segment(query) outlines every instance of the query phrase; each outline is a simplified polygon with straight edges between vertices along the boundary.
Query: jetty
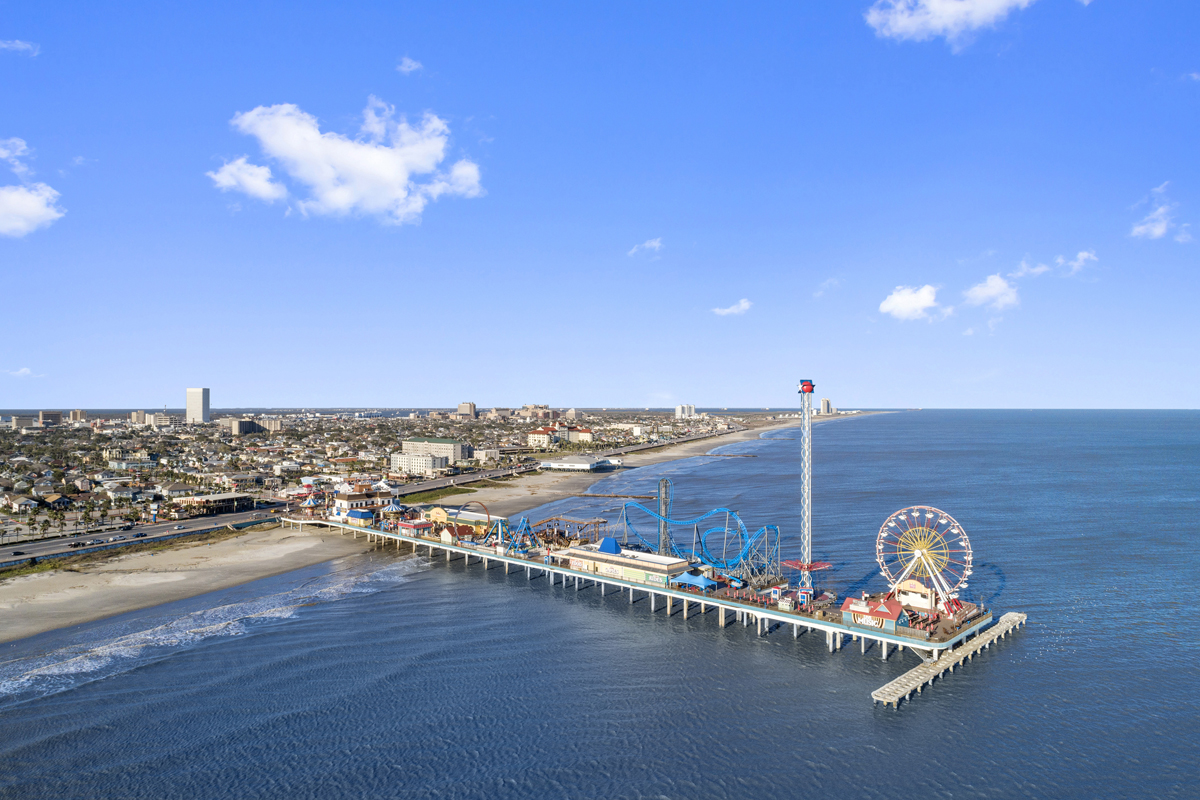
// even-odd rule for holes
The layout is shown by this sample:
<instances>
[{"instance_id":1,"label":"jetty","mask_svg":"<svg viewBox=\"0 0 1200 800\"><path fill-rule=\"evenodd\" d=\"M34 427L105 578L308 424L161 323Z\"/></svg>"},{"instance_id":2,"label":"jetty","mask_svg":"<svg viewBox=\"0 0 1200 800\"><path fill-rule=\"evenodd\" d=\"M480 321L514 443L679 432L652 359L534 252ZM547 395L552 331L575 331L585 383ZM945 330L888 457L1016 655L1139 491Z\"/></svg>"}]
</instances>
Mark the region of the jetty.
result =
<instances>
[{"instance_id":1,"label":"jetty","mask_svg":"<svg viewBox=\"0 0 1200 800\"><path fill-rule=\"evenodd\" d=\"M937 658L925 662L873 692L871 696L874 703L883 703L897 708L901 701L909 699L914 692L920 694L925 686L931 686L936 679L973 658L976 654L1023 626L1028 618L1025 613L1009 612L1004 614L996 624L965 641L956 648L942 651Z\"/></svg>"}]
</instances>

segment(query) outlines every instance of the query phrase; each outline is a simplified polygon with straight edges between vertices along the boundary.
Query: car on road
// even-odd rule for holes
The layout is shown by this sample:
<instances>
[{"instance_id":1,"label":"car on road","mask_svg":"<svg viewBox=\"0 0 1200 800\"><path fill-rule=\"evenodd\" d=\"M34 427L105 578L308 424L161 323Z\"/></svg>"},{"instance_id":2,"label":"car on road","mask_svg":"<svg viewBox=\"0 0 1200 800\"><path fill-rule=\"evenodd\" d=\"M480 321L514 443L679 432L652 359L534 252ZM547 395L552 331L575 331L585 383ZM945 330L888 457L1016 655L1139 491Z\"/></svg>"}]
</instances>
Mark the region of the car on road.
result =
<instances>
[{"instance_id":1,"label":"car on road","mask_svg":"<svg viewBox=\"0 0 1200 800\"><path fill-rule=\"evenodd\" d=\"M142 531L135 534L134 534L132 538L143 538L147 536L147 532L143 531Z\"/></svg>"},{"instance_id":2,"label":"car on road","mask_svg":"<svg viewBox=\"0 0 1200 800\"><path fill-rule=\"evenodd\" d=\"M11 555L14 556L21 556L27 554L23 551L22 551L16 550L18 551L13 551Z\"/></svg>"},{"instance_id":3,"label":"car on road","mask_svg":"<svg viewBox=\"0 0 1200 800\"><path fill-rule=\"evenodd\" d=\"M177 525L172 529L177 530L183 530L185 526L181 525Z\"/></svg>"}]
</instances>

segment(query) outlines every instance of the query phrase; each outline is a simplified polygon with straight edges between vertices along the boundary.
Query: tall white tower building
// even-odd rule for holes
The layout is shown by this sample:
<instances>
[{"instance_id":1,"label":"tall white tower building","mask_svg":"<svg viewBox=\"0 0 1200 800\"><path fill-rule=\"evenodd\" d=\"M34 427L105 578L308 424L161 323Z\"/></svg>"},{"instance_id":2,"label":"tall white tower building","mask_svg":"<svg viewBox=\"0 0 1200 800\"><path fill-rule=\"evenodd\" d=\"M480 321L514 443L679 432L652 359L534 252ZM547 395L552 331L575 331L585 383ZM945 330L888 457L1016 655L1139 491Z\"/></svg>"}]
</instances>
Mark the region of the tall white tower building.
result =
<instances>
[{"instance_id":1,"label":"tall white tower building","mask_svg":"<svg viewBox=\"0 0 1200 800\"><path fill-rule=\"evenodd\" d=\"M208 423L210 419L210 390L206 388L187 388L186 393L186 420L187 424L200 423Z\"/></svg>"}]
</instances>

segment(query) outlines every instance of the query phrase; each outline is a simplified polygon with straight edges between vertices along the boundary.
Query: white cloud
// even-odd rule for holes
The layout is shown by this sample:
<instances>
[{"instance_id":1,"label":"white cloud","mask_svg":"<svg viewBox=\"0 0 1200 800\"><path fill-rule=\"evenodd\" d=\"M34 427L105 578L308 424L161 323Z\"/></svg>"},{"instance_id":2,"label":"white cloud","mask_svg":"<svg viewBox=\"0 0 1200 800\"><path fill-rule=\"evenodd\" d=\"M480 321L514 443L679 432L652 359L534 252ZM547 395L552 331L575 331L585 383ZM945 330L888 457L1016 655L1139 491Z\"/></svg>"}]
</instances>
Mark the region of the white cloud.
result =
<instances>
[{"instance_id":1,"label":"white cloud","mask_svg":"<svg viewBox=\"0 0 1200 800\"><path fill-rule=\"evenodd\" d=\"M628 251L627 256L635 256L639 251L653 251L657 252L661 250L663 246L661 237L648 240L642 244L636 245Z\"/></svg>"},{"instance_id":2,"label":"white cloud","mask_svg":"<svg viewBox=\"0 0 1200 800\"><path fill-rule=\"evenodd\" d=\"M987 277L983 282L972 287L964 292L965 302L969 305L975 306L987 304L995 310L999 310L1019 304L1017 288L1000 275L996 274Z\"/></svg>"},{"instance_id":3,"label":"white cloud","mask_svg":"<svg viewBox=\"0 0 1200 800\"><path fill-rule=\"evenodd\" d=\"M974 328L966 328L968 329L964 330L962 335L967 336L971 336L975 334Z\"/></svg>"},{"instance_id":4,"label":"white cloud","mask_svg":"<svg viewBox=\"0 0 1200 800\"><path fill-rule=\"evenodd\" d=\"M730 315L738 315L743 314L751 308L752 302L745 298L743 298L733 305L726 308L716 308L712 309L713 313L721 316Z\"/></svg>"},{"instance_id":5,"label":"white cloud","mask_svg":"<svg viewBox=\"0 0 1200 800\"><path fill-rule=\"evenodd\" d=\"M0 141L0 160L6 161L14 174L23 181L23 185L0 186L0 236L21 237L39 228L47 226L63 216L65 212L56 205L60 194L46 183L28 183L25 179L32 175L32 171L22 160L30 151L25 141L15 137Z\"/></svg>"},{"instance_id":6,"label":"white cloud","mask_svg":"<svg viewBox=\"0 0 1200 800\"><path fill-rule=\"evenodd\" d=\"M1131 235L1137 238L1161 239L1173 225L1173 221L1171 213L1172 207L1169 203L1159 202L1147 216L1132 226Z\"/></svg>"},{"instance_id":7,"label":"white cloud","mask_svg":"<svg viewBox=\"0 0 1200 800\"><path fill-rule=\"evenodd\" d=\"M8 374L13 377L20 378L37 377L45 377L44 375L38 374L34 374L30 368L26 367L23 367L14 371L8 371Z\"/></svg>"},{"instance_id":8,"label":"white cloud","mask_svg":"<svg viewBox=\"0 0 1200 800\"><path fill-rule=\"evenodd\" d=\"M27 54L32 57L38 55L40 51L40 47L37 43L32 43L19 40L0 40L0 50L5 50L23 53Z\"/></svg>"},{"instance_id":9,"label":"white cloud","mask_svg":"<svg viewBox=\"0 0 1200 800\"><path fill-rule=\"evenodd\" d=\"M236 190L270 203L287 196L287 189L283 185L273 182L270 168L247 163L247 158L244 156L231 162L226 162L218 171L205 173L221 191Z\"/></svg>"},{"instance_id":10,"label":"white cloud","mask_svg":"<svg viewBox=\"0 0 1200 800\"><path fill-rule=\"evenodd\" d=\"M840 285L840 281L835 278L829 278L821 283L813 296L816 297L821 297L827 290L831 290L836 288Z\"/></svg>"},{"instance_id":11,"label":"white cloud","mask_svg":"<svg viewBox=\"0 0 1200 800\"><path fill-rule=\"evenodd\" d=\"M1008 277L1017 278L1028 276L1037 276L1049 271L1050 267L1044 264L1031 265L1026 259L1022 259L1017 270L1008 274Z\"/></svg>"},{"instance_id":12,"label":"white cloud","mask_svg":"<svg viewBox=\"0 0 1200 800\"><path fill-rule=\"evenodd\" d=\"M953 45L961 44L969 34L978 29L995 25L1013 11L1027 8L1035 0L877 0L865 14L866 21L875 30L877 35L896 39L922 41L941 36Z\"/></svg>"},{"instance_id":13,"label":"white cloud","mask_svg":"<svg viewBox=\"0 0 1200 800\"><path fill-rule=\"evenodd\" d=\"M1135 208L1149 201L1153 209L1142 219L1133 225L1130 235L1137 238L1160 239L1173 229L1180 229L1174 238L1176 242L1185 243L1190 242L1192 237L1188 229L1191 225L1187 223L1180 224L1175 221L1174 211L1177 206L1166 195L1166 190L1171 182L1167 181L1151 190L1153 197L1144 199L1135 204Z\"/></svg>"},{"instance_id":14,"label":"white cloud","mask_svg":"<svg viewBox=\"0 0 1200 800\"><path fill-rule=\"evenodd\" d=\"M61 194L45 183L35 183L27 186L0 186L0 236L21 237L39 228L47 226L63 216L65 212L55 204Z\"/></svg>"},{"instance_id":15,"label":"white cloud","mask_svg":"<svg viewBox=\"0 0 1200 800\"><path fill-rule=\"evenodd\" d=\"M919 287L899 286L880 303L879 311L890 315L899 320L912 320L929 318L928 312L939 307L936 301L937 288L930 285ZM947 315L953 310L944 310L942 314Z\"/></svg>"},{"instance_id":16,"label":"white cloud","mask_svg":"<svg viewBox=\"0 0 1200 800\"><path fill-rule=\"evenodd\" d=\"M1200 72L1192 72L1185 76L1194 81L1200 81Z\"/></svg>"},{"instance_id":17,"label":"white cloud","mask_svg":"<svg viewBox=\"0 0 1200 800\"><path fill-rule=\"evenodd\" d=\"M1060 256L1056 258L1056 264L1070 268L1069 269L1068 275L1074 275L1084 269L1089 262L1097 262L1098 258L1094 251L1080 251L1073 260L1067 261L1064 257Z\"/></svg>"},{"instance_id":18,"label":"white cloud","mask_svg":"<svg viewBox=\"0 0 1200 800\"><path fill-rule=\"evenodd\" d=\"M30 151L25 141L16 137L0 140L0 158L7 162L11 170L19 177L23 178L31 174L31 169L23 162L22 157L28 155Z\"/></svg>"},{"instance_id":19,"label":"white cloud","mask_svg":"<svg viewBox=\"0 0 1200 800\"><path fill-rule=\"evenodd\" d=\"M287 176L307 189L307 196L296 203L303 213L343 216L354 213L369 214L395 225L418 221L427 203L444 195L474 197L483 195L478 164L462 158L445 170L438 169L446 157L450 132L447 123L432 113L425 113L418 125L410 125L403 116L396 118L394 108L372 96L364 112L359 139L331 132L321 132L317 119L293 104L262 106L234 116L230 123L238 130L257 138L266 156L276 161ZM247 191L247 185L238 184L229 188ZM415 176L430 176L422 183ZM263 189L261 182L250 185Z\"/></svg>"},{"instance_id":20,"label":"white cloud","mask_svg":"<svg viewBox=\"0 0 1200 800\"><path fill-rule=\"evenodd\" d=\"M406 75L423 69L423 64L405 55L401 60L400 64L395 68L400 72Z\"/></svg>"}]
</instances>

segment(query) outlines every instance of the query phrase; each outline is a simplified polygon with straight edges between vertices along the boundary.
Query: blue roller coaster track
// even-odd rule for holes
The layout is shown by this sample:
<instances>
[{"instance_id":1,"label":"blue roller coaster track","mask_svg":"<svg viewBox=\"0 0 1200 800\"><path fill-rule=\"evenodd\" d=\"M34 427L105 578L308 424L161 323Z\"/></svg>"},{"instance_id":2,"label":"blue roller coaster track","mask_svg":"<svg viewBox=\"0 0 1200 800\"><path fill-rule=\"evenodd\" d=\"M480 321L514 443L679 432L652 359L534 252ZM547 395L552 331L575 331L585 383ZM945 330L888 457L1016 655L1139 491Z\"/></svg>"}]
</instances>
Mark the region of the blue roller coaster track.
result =
<instances>
[{"instance_id":1,"label":"blue roller coaster track","mask_svg":"<svg viewBox=\"0 0 1200 800\"><path fill-rule=\"evenodd\" d=\"M637 528L630 517L630 510L640 512L659 523L666 523L667 543L670 552L677 557L709 566L725 576L754 584L780 577L780 529L774 525L765 525L752 534L736 512L726 508L718 508L691 519L674 519L671 515L673 486L668 478L659 486L666 489L665 515L634 501L626 502L622 509L621 522L628 542L629 533L653 552L660 552L660 536L645 537ZM678 542L672 532L672 528L692 528L690 545ZM701 530L701 523L724 514L724 524Z\"/></svg>"},{"instance_id":2,"label":"blue roller coaster track","mask_svg":"<svg viewBox=\"0 0 1200 800\"><path fill-rule=\"evenodd\" d=\"M499 519L493 522L487 532L483 541L484 545L504 545L504 556L525 555L531 549L540 548L542 545L527 518L522 517L519 523L514 527L505 519Z\"/></svg>"}]
</instances>

